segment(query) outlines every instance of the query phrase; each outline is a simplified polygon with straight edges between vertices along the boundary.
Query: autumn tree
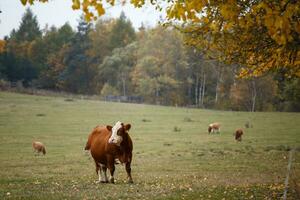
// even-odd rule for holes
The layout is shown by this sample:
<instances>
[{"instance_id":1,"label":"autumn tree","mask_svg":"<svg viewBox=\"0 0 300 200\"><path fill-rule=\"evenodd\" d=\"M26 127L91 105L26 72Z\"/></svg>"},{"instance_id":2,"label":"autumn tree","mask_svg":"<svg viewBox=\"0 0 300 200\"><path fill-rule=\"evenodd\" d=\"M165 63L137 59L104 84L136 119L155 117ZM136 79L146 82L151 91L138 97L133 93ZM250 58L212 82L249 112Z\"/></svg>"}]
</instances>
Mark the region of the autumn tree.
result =
<instances>
[{"instance_id":1,"label":"autumn tree","mask_svg":"<svg viewBox=\"0 0 300 200\"><path fill-rule=\"evenodd\" d=\"M28 84L32 79L37 78L40 70L38 66L39 64L34 58L33 49L35 45L37 40L41 39L42 33L37 22L36 16L34 16L31 10L28 8L22 18L19 28L17 30L13 30L7 40L5 48L5 65L6 69L5 69L8 80L15 81L22 80L24 84Z\"/></svg>"},{"instance_id":2,"label":"autumn tree","mask_svg":"<svg viewBox=\"0 0 300 200\"><path fill-rule=\"evenodd\" d=\"M77 31L71 41L68 45L68 47L65 52L64 59L64 63L66 67L60 76L61 85L62 89L73 93L90 94L93 92L93 87L90 87L91 81L94 77L96 73L96 68L91 68L89 64L91 60L87 56L87 52L91 45L91 42L88 36L92 28L92 24L87 22L81 17L81 18L77 27Z\"/></svg>"},{"instance_id":3,"label":"autumn tree","mask_svg":"<svg viewBox=\"0 0 300 200\"><path fill-rule=\"evenodd\" d=\"M157 1L131 0L130 3L137 7L142 7L147 1L154 5L157 9L165 11L169 22L185 22L184 31L190 35L189 44L205 51L208 55L220 60L232 63L237 63L243 66L238 74L242 77L259 76L271 71L283 70L287 76L293 76L300 77L300 47L299 43L300 25L299 15L300 9L300 1L294 0L232 0L218 1L220 0L193 0L185 1L177 0L171 1L167 0ZM73 9L82 9L85 14L86 20L92 20L105 13L104 4L107 3L113 6L115 5L115 0L92 1L86 0L73 0ZM36 1L45 2L48 0L20 0L24 5ZM128 1L120 1L125 4Z\"/></svg>"},{"instance_id":4,"label":"autumn tree","mask_svg":"<svg viewBox=\"0 0 300 200\"><path fill-rule=\"evenodd\" d=\"M0 40L0 80L3 79L7 78L6 77L5 72L5 68L6 68L4 64L5 59L4 55L5 57L5 42L6 44L5 40Z\"/></svg>"},{"instance_id":5,"label":"autumn tree","mask_svg":"<svg viewBox=\"0 0 300 200\"><path fill-rule=\"evenodd\" d=\"M187 69L187 64L185 58L185 51L183 47L182 38L177 32L171 29L165 29L159 27L148 31L146 35L139 43L138 56L137 63L133 72L132 73L132 80L137 93L145 97L148 102L162 104L181 105L185 100L186 95L185 94L184 82L188 80L186 79Z\"/></svg>"},{"instance_id":6,"label":"autumn tree","mask_svg":"<svg viewBox=\"0 0 300 200\"><path fill-rule=\"evenodd\" d=\"M285 85L285 89L283 95L285 101L284 104L284 111L295 111L299 112L300 110L300 79L295 79L290 81L286 84Z\"/></svg>"},{"instance_id":7,"label":"autumn tree","mask_svg":"<svg viewBox=\"0 0 300 200\"><path fill-rule=\"evenodd\" d=\"M101 65L99 65L98 70L98 79L105 80L106 87L103 87L101 94L105 94L108 92L103 92L103 90L107 90L108 87L115 88L111 91L116 90L120 95L126 96L131 93L132 95L132 90L130 74L136 64L137 60L137 44L138 43L134 42L122 48L118 48L114 49L111 56L106 56Z\"/></svg>"},{"instance_id":8,"label":"autumn tree","mask_svg":"<svg viewBox=\"0 0 300 200\"><path fill-rule=\"evenodd\" d=\"M66 65L64 63L64 55L68 49L68 45L72 40L75 34L70 25L67 23L62 26L63 27L58 28L54 27L51 27L50 30L46 30L45 34L42 40L42 48L41 52L36 52L36 54L43 58L44 62L43 61L44 70L41 72L37 82L38 86L43 88L50 89L59 89L59 77L61 73L65 70ZM44 49L47 52L42 53Z\"/></svg>"},{"instance_id":9,"label":"autumn tree","mask_svg":"<svg viewBox=\"0 0 300 200\"><path fill-rule=\"evenodd\" d=\"M272 77L266 76L267 77L252 78L248 80L238 80L231 86L230 95L230 99L232 103L231 105L232 109L237 110L245 110L253 112L259 110L265 110L272 111L275 109L273 105L275 100L277 97L277 88L275 83Z\"/></svg>"},{"instance_id":10,"label":"autumn tree","mask_svg":"<svg viewBox=\"0 0 300 200\"><path fill-rule=\"evenodd\" d=\"M132 25L130 20L126 19L125 13L123 12L121 12L120 16L115 22L115 23L112 28L109 39L109 46L112 51L114 48L123 47L129 44L135 40L136 38L135 30L134 29Z\"/></svg>"},{"instance_id":11,"label":"autumn tree","mask_svg":"<svg viewBox=\"0 0 300 200\"><path fill-rule=\"evenodd\" d=\"M300 76L299 59L300 57L299 44L299 35L300 31L299 26L299 1L228 1L221 3L213 1L205 7L207 16L198 18L199 23L189 23L184 30L189 36L188 44L193 45L203 50L210 56L228 63L237 63L243 66L238 74L242 77L253 76L259 76L271 71L277 71L282 68L287 76Z\"/></svg>"},{"instance_id":12,"label":"autumn tree","mask_svg":"<svg viewBox=\"0 0 300 200\"><path fill-rule=\"evenodd\" d=\"M90 42L90 46L87 50L86 54L88 58L90 58L90 67L94 69L96 74L91 81L90 79L91 85L92 88L93 86L95 94L99 94L99 93L105 84L106 80L105 77L101 77L98 72L98 67L104 60L106 56L110 56L112 53L112 51L110 47L110 41L109 39L112 32L112 29L115 23L115 19L107 19L103 20L101 19L96 22L95 27L90 31L88 35Z\"/></svg>"}]
</instances>

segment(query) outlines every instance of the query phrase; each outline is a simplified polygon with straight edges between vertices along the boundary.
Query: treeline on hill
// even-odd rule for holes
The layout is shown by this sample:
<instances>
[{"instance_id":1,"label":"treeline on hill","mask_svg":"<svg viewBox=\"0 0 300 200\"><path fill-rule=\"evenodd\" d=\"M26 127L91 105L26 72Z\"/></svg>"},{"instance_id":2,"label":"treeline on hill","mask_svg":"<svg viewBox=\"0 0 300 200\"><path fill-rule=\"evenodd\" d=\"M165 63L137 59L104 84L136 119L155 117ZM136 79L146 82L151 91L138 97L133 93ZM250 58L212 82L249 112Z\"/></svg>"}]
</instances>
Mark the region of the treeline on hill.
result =
<instances>
[{"instance_id":1,"label":"treeline on hill","mask_svg":"<svg viewBox=\"0 0 300 200\"><path fill-rule=\"evenodd\" d=\"M36 18L29 8L24 15L18 29L12 31L10 35L0 42L0 77L2 84L19 81L26 87L31 87L59 91L64 91L79 94L108 96L106 95L131 96L137 96L142 98L145 103L165 105L191 106L220 109L254 111L300 111L300 79L288 79L279 72L266 76L244 80L235 78L240 66L223 64L213 60L206 59L200 50L184 45L184 41L186 36L171 28L163 28L159 26L150 29L142 26L136 31L123 12L118 19L112 19L100 20L94 25L80 19L75 32L68 23L59 28L55 27L40 29Z\"/></svg>"}]
</instances>

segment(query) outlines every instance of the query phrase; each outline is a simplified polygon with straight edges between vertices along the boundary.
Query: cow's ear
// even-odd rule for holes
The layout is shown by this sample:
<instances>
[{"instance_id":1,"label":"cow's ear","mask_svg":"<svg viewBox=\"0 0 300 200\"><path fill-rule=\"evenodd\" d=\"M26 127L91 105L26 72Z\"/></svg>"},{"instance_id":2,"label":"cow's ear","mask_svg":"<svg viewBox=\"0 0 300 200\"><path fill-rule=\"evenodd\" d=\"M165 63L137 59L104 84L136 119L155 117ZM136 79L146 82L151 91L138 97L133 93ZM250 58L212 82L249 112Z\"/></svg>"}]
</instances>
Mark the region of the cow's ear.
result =
<instances>
[{"instance_id":1,"label":"cow's ear","mask_svg":"<svg viewBox=\"0 0 300 200\"><path fill-rule=\"evenodd\" d=\"M126 131L130 130L131 126L131 124L126 124L124 128L125 128Z\"/></svg>"},{"instance_id":2,"label":"cow's ear","mask_svg":"<svg viewBox=\"0 0 300 200\"><path fill-rule=\"evenodd\" d=\"M108 125L106 127L110 132L112 130L112 126Z\"/></svg>"}]
</instances>

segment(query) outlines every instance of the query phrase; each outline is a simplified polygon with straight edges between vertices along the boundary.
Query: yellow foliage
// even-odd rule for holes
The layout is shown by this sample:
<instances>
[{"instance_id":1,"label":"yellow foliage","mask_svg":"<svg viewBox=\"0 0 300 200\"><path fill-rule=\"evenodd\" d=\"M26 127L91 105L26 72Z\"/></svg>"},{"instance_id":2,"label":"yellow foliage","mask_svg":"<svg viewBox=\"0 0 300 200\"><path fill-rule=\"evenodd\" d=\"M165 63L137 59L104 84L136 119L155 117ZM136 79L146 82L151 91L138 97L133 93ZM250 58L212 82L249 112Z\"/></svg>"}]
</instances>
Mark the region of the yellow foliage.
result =
<instances>
[{"instance_id":1,"label":"yellow foliage","mask_svg":"<svg viewBox=\"0 0 300 200\"><path fill-rule=\"evenodd\" d=\"M261 0L257 1L217 0L163 0L159 1L151 0L147 1L143 0L118 0L121 3L129 2L136 7L142 7L148 1L158 9L165 8L166 16L169 21L178 20L191 23L195 25L193 32L192 36L187 43L198 47L213 55L221 60L225 60L228 62L235 62L246 66L241 72L240 76L244 77L249 76L258 76L273 70L283 68L293 75L299 76L300 72L298 53L300 49L299 41L300 33L300 1L283 0L279 1ZM82 9L85 15L86 21L96 20L98 16L105 14L105 8L102 6L108 4L115 5L115 0L73 0L72 9ZM47 0L20 0L23 5L30 4L37 2L47 2ZM281 48L280 54L276 51Z\"/></svg>"},{"instance_id":2,"label":"yellow foliage","mask_svg":"<svg viewBox=\"0 0 300 200\"><path fill-rule=\"evenodd\" d=\"M25 4L26 6L27 0L21 0L21 2L24 6Z\"/></svg>"},{"instance_id":3,"label":"yellow foliage","mask_svg":"<svg viewBox=\"0 0 300 200\"><path fill-rule=\"evenodd\" d=\"M4 40L0 40L0 53L4 52L5 48L5 41Z\"/></svg>"},{"instance_id":4,"label":"yellow foliage","mask_svg":"<svg viewBox=\"0 0 300 200\"><path fill-rule=\"evenodd\" d=\"M72 0L73 2L72 9L76 10L79 9L80 9L80 1L78 0Z\"/></svg>"},{"instance_id":5,"label":"yellow foliage","mask_svg":"<svg viewBox=\"0 0 300 200\"><path fill-rule=\"evenodd\" d=\"M97 6L96 4L96 9L98 13L99 16L103 15L104 13L105 15L105 11L102 5L103 4L98 4Z\"/></svg>"}]
</instances>

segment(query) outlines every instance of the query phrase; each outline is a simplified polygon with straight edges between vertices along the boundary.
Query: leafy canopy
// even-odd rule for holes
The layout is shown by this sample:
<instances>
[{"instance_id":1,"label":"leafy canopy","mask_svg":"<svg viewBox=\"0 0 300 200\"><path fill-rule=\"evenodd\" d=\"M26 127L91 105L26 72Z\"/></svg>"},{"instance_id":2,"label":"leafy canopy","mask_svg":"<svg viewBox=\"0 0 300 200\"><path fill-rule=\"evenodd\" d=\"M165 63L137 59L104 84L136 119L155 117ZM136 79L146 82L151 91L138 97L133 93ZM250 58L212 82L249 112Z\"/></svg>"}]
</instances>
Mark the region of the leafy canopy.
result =
<instances>
[{"instance_id":1,"label":"leafy canopy","mask_svg":"<svg viewBox=\"0 0 300 200\"><path fill-rule=\"evenodd\" d=\"M180 21L185 23L185 30L188 34L187 43L201 49L206 51L212 57L229 62L241 64L243 67L240 72L240 77L259 76L271 71L280 71L289 76L293 76L300 77L300 1L296 0L226 0L222 1L218 0L151 0L147 1L143 0L130 0L129 2L136 7L141 7L148 2L156 6L157 9L165 10L167 18L170 22L176 22ZM85 14L85 20L94 20L105 13L104 5L108 5L115 6L116 0L73 0L73 9L82 9ZM35 1L45 2L48 0L20 0L24 5L28 3L32 4ZM117 3L126 3L126 0L121 0Z\"/></svg>"}]
</instances>

